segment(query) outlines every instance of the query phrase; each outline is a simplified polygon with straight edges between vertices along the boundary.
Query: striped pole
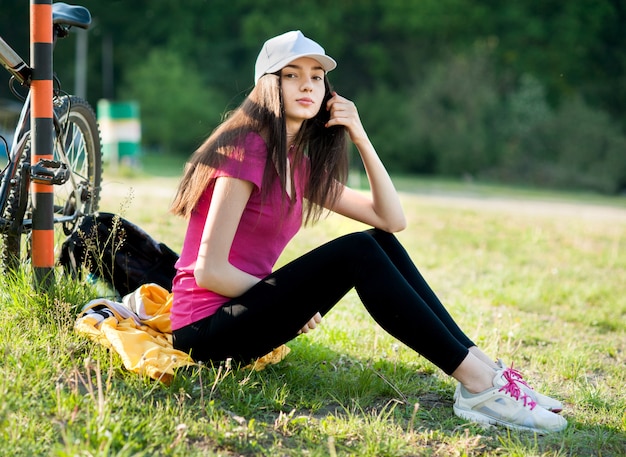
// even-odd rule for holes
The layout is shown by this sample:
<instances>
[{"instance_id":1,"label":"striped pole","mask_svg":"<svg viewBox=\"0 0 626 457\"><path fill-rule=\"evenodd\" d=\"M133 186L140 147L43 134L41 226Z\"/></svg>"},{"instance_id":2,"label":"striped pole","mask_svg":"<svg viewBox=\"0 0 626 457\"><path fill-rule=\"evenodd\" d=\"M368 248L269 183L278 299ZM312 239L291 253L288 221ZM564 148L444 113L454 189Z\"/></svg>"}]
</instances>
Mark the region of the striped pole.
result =
<instances>
[{"instance_id":1,"label":"striped pole","mask_svg":"<svg viewBox=\"0 0 626 457\"><path fill-rule=\"evenodd\" d=\"M30 0L30 36L32 77L31 94L31 164L37 164L41 159L53 160L53 72L52 53L53 49L52 0ZM36 285L50 286L53 280L54 254L53 201L53 188L51 184L32 182L31 191L33 206L32 252L31 257Z\"/></svg>"}]
</instances>

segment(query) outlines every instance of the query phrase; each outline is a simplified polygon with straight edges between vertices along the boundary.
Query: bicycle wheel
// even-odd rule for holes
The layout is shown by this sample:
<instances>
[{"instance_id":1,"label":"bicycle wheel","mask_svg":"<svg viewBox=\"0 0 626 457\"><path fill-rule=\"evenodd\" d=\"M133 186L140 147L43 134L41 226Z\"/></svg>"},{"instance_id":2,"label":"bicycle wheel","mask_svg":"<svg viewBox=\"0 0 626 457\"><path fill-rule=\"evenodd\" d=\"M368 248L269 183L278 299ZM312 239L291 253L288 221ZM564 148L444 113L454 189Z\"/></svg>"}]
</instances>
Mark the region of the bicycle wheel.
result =
<instances>
[{"instance_id":1,"label":"bicycle wheel","mask_svg":"<svg viewBox=\"0 0 626 457\"><path fill-rule=\"evenodd\" d=\"M54 207L55 229L59 227L62 239L74 232L82 216L93 214L98 210L100 196L102 173L102 156L99 131L95 113L91 107L86 101L74 96L66 96L55 99L55 112L59 121L60 129L56 137L54 147L54 160L66 163L71 174L70 179L64 184L54 186Z\"/></svg>"},{"instance_id":2,"label":"bicycle wheel","mask_svg":"<svg viewBox=\"0 0 626 457\"><path fill-rule=\"evenodd\" d=\"M54 110L57 121L53 150L53 159L66 164L70 174L69 179L64 184L54 185L54 238L55 258L57 258L61 245L67 236L74 232L83 216L92 214L97 211L100 195L102 172L102 161L99 131L94 111L86 101L74 96L55 97ZM3 260L10 269L18 264L27 262L30 257L30 238L32 226L33 205L29 195L20 230L10 231L4 235ZM9 200L5 209L5 217L15 220L20 214L19 204L25 200L20 194L20 183L22 179L22 163L30 163L30 141L27 141L22 152L20 167L16 175L16 184L12 187Z\"/></svg>"}]
</instances>

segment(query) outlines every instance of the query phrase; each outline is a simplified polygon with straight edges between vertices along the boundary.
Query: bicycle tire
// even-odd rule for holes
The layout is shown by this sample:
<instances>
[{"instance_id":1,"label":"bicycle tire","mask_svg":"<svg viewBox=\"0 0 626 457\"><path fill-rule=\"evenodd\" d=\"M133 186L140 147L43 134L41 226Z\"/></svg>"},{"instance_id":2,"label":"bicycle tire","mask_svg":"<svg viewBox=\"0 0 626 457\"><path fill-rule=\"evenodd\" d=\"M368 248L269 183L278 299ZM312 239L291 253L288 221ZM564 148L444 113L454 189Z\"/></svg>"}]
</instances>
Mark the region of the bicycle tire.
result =
<instances>
[{"instance_id":1,"label":"bicycle tire","mask_svg":"<svg viewBox=\"0 0 626 457\"><path fill-rule=\"evenodd\" d=\"M22 179L23 172L29 165L25 158L30 156L30 140L22 143L18 154L20 158L13 178L11 181L10 188L6 205L3 211L3 217L10 222L8 228L2 232L2 242L1 259L5 270L14 271L20 264L21 238L23 217L25 213L25 206L20 196L28 193L27 189L29 185L28 178ZM23 190L25 185L26 191Z\"/></svg>"},{"instance_id":2,"label":"bicycle tire","mask_svg":"<svg viewBox=\"0 0 626 457\"><path fill-rule=\"evenodd\" d=\"M64 96L55 98L54 103L55 116L58 121L53 148L53 159L61 162L63 149L67 158L65 162L72 177L62 185L54 185L54 240L55 258L57 258L62 242L76 230L82 217L95 213L98 209L102 176L102 156L99 130L95 113L91 106L84 100L75 96ZM21 153L20 162L4 213L4 217L17 223L19 227L4 234L2 257L5 266L14 269L17 265L27 263L30 257L30 240L32 224L33 206L29 192L27 205L22 222L14 220L20 216L20 202L24 202L19 183L22 181L22 164L30 162L30 140L27 140ZM73 185L77 184L78 196Z\"/></svg>"}]
</instances>

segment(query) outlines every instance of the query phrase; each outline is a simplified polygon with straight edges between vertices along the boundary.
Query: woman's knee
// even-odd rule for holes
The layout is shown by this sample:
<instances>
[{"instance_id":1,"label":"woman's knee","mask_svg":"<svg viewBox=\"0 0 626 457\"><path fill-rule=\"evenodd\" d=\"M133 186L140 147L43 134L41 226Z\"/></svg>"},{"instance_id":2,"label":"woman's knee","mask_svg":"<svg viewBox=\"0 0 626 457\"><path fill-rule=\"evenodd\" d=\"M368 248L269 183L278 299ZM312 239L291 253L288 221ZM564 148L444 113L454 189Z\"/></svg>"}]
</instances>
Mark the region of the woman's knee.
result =
<instances>
[{"instance_id":1,"label":"woman's knee","mask_svg":"<svg viewBox=\"0 0 626 457\"><path fill-rule=\"evenodd\" d=\"M376 240L378 244L384 245L396 244L400 244L395 235L392 233L376 228L372 228L364 232Z\"/></svg>"},{"instance_id":2,"label":"woman's knee","mask_svg":"<svg viewBox=\"0 0 626 457\"><path fill-rule=\"evenodd\" d=\"M366 253L372 251L380 251L380 247L378 243L372 235L370 230L366 231L356 232L346 235L342 238L345 238L351 250L361 253Z\"/></svg>"}]
</instances>

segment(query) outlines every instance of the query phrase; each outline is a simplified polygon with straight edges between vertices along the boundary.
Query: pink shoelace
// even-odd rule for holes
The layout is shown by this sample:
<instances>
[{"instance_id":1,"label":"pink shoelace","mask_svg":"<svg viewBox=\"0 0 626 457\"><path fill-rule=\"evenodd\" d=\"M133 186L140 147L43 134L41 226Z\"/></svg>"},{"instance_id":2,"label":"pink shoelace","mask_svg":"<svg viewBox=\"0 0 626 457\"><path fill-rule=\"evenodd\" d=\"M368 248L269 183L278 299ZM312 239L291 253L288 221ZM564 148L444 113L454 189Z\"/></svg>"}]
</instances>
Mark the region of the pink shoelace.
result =
<instances>
[{"instance_id":1,"label":"pink shoelace","mask_svg":"<svg viewBox=\"0 0 626 457\"><path fill-rule=\"evenodd\" d=\"M532 390L535 390L525 381L521 372L513 368L513 364L510 365L512 366L506 370L511 372L510 373L511 377L515 382L522 384L528 388Z\"/></svg>"},{"instance_id":2,"label":"pink shoelace","mask_svg":"<svg viewBox=\"0 0 626 457\"><path fill-rule=\"evenodd\" d=\"M519 372L517 372L511 368L508 368L503 371L503 376L507 383L499 389L517 400L522 400L525 407L528 406L532 410L534 409L537 403L530 397L522 391L517 383L518 382Z\"/></svg>"}]
</instances>

